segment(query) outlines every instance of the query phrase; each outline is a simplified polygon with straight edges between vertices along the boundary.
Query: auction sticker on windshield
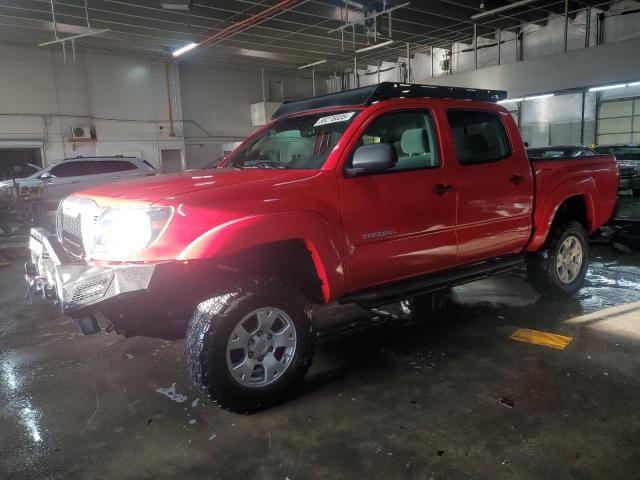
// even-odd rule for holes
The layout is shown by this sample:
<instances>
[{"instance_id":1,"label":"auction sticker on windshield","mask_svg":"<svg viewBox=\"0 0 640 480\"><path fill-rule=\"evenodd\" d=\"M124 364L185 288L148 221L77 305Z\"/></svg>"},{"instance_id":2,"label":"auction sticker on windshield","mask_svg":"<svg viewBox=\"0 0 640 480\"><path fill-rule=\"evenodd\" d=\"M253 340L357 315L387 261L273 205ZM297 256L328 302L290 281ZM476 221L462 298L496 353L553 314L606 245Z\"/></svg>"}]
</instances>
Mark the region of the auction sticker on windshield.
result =
<instances>
[{"instance_id":1,"label":"auction sticker on windshield","mask_svg":"<svg viewBox=\"0 0 640 480\"><path fill-rule=\"evenodd\" d=\"M352 116L357 112L348 112L346 113L342 113L325 117L318 119L314 126L315 127L328 124L347 121L352 118Z\"/></svg>"}]
</instances>

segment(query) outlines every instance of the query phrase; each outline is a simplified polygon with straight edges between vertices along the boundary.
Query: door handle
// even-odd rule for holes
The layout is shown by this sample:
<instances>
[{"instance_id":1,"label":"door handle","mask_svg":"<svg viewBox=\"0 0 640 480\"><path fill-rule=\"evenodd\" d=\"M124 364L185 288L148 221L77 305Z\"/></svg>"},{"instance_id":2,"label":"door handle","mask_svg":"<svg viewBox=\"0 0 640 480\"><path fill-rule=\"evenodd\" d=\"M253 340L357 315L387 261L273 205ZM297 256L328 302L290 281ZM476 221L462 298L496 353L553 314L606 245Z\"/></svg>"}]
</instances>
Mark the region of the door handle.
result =
<instances>
[{"instance_id":1,"label":"door handle","mask_svg":"<svg viewBox=\"0 0 640 480\"><path fill-rule=\"evenodd\" d=\"M433 191L438 194L443 194L451 191L455 188L451 185L443 183L438 183L433 187Z\"/></svg>"},{"instance_id":2,"label":"door handle","mask_svg":"<svg viewBox=\"0 0 640 480\"><path fill-rule=\"evenodd\" d=\"M119 179L122 177L118 176L113 176L112 179Z\"/></svg>"},{"instance_id":3,"label":"door handle","mask_svg":"<svg viewBox=\"0 0 640 480\"><path fill-rule=\"evenodd\" d=\"M509 178L509 182L513 183L513 184L517 185L523 182L524 181L524 177L520 175L514 174Z\"/></svg>"}]
</instances>

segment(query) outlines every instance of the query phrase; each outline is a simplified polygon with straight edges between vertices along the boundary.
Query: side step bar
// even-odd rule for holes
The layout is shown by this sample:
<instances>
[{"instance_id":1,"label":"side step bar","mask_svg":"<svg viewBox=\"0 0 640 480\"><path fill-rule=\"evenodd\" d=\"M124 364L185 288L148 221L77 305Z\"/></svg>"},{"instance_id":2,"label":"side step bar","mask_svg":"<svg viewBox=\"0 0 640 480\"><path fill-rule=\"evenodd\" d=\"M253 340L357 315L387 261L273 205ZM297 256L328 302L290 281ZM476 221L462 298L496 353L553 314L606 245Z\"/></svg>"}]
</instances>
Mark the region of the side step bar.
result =
<instances>
[{"instance_id":1,"label":"side step bar","mask_svg":"<svg viewBox=\"0 0 640 480\"><path fill-rule=\"evenodd\" d=\"M366 308L370 308L392 303L418 295L431 292L497 275L507 273L520 266L524 263L524 254L517 254L481 262L449 271L408 279L377 287L373 287L354 292L341 299L339 303L354 303Z\"/></svg>"}]
</instances>

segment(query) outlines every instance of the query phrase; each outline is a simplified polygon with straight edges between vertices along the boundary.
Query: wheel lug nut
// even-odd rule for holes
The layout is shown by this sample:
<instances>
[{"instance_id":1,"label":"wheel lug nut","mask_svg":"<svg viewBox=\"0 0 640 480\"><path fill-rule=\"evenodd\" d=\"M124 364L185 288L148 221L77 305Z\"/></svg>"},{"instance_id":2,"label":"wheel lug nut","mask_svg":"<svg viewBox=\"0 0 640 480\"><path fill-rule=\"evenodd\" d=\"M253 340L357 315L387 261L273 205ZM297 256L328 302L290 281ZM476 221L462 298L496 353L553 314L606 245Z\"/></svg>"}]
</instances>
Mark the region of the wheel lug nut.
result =
<instances>
[{"instance_id":1,"label":"wheel lug nut","mask_svg":"<svg viewBox=\"0 0 640 480\"><path fill-rule=\"evenodd\" d=\"M252 346L255 343L253 339L249 339L248 344Z\"/></svg>"},{"instance_id":2,"label":"wheel lug nut","mask_svg":"<svg viewBox=\"0 0 640 480\"><path fill-rule=\"evenodd\" d=\"M262 337L263 333L260 329L257 333L258 338L259 337Z\"/></svg>"},{"instance_id":3,"label":"wheel lug nut","mask_svg":"<svg viewBox=\"0 0 640 480\"><path fill-rule=\"evenodd\" d=\"M273 337L273 336L272 334L268 334L267 337L270 341Z\"/></svg>"},{"instance_id":4,"label":"wheel lug nut","mask_svg":"<svg viewBox=\"0 0 640 480\"><path fill-rule=\"evenodd\" d=\"M259 362L260 361L263 361L264 357L262 356L258 357Z\"/></svg>"},{"instance_id":5,"label":"wheel lug nut","mask_svg":"<svg viewBox=\"0 0 640 480\"><path fill-rule=\"evenodd\" d=\"M248 356L249 358L253 358L254 355L253 352L249 351L251 352L248 352Z\"/></svg>"},{"instance_id":6,"label":"wheel lug nut","mask_svg":"<svg viewBox=\"0 0 640 480\"><path fill-rule=\"evenodd\" d=\"M269 352L272 352L273 351L273 347L271 346L269 346L268 349Z\"/></svg>"}]
</instances>

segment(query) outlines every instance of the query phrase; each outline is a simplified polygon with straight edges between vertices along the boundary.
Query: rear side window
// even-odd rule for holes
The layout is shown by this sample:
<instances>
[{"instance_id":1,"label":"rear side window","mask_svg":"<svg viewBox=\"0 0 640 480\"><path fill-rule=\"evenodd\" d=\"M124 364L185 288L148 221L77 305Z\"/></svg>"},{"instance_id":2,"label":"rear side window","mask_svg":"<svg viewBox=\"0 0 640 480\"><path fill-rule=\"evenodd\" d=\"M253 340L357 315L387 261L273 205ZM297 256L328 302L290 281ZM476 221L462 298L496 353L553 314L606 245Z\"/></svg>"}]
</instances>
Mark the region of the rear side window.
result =
<instances>
[{"instance_id":1,"label":"rear side window","mask_svg":"<svg viewBox=\"0 0 640 480\"><path fill-rule=\"evenodd\" d=\"M502 120L499 115L493 112L473 110L448 110L447 115L449 124L453 135L453 139L458 161L462 165L472 165L497 161L506 157L511 153L510 146Z\"/></svg>"},{"instance_id":2,"label":"rear side window","mask_svg":"<svg viewBox=\"0 0 640 480\"><path fill-rule=\"evenodd\" d=\"M80 176L84 174L86 169L85 166L88 162L82 161L71 161L69 162L65 162L52 168L49 173L53 176L60 178L76 176Z\"/></svg>"},{"instance_id":3,"label":"rear side window","mask_svg":"<svg viewBox=\"0 0 640 480\"><path fill-rule=\"evenodd\" d=\"M87 166L86 170L85 175L95 175L100 174L120 172L129 170L133 170L137 168L132 162L117 160L109 161L111 160L100 160L92 162Z\"/></svg>"}]
</instances>

